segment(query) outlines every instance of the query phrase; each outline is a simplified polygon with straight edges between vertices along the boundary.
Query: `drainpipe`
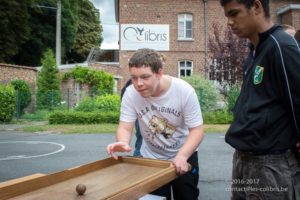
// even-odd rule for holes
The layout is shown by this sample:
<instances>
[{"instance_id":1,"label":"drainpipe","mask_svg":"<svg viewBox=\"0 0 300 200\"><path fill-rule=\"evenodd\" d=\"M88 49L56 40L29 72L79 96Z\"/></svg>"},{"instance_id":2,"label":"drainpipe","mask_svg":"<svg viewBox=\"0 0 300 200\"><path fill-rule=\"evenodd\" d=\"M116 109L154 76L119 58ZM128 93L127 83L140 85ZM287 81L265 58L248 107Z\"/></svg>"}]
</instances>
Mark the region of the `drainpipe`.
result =
<instances>
[{"instance_id":1,"label":"drainpipe","mask_svg":"<svg viewBox=\"0 0 300 200\"><path fill-rule=\"evenodd\" d=\"M209 69L207 64L208 48L208 40L207 35L208 35L207 18L207 4L208 0L203 0L204 4L204 31L205 47L205 67L204 65L205 76L208 80L209 76Z\"/></svg>"}]
</instances>

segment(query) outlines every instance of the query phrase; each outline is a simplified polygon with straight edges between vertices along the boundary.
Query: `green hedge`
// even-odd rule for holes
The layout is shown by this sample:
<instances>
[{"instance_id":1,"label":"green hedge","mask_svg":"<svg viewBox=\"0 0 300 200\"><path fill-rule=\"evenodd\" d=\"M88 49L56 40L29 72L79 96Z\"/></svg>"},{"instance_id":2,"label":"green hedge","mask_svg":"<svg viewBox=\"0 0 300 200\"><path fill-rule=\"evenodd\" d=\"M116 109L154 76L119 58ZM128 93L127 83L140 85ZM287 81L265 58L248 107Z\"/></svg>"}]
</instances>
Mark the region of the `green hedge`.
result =
<instances>
[{"instance_id":1,"label":"green hedge","mask_svg":"<svg viewBox=\"0 0 300 200\"><path fill-rule=\"evenodd\" d=\"M52 124L88 124L109 123L118 123L119 121L119 117L120 113L118 112L106 112L102 113L98 112L89 112L91 113L83 112L73 112L75 111L65 112L57 111L52 113L51 113L49 117L49 123Z\"/></svg>"},{"instance_id":2,"label":"green hedge","mask_svg":"<svg viewBox=\"0 0 300 200\"><path fill-rule=\"evenodd\" d=\"M115 123L115 124L119 123L119 117L120 113L118 112L83 112L71 111L67 112L57 111L53 111L49 116L49 123L52 124L92 124L111 123ZM211 112L204 112L203 114L204 124L229 124L232 122L233 118L232 113L224 109L224 110L217 111Z\"/></svg>"},{"instance_id":3,"label":"green hedge","mask_svg":"<svg viewBox=\"0 0 300 200\"><path fill-rule=\"evenodd\" d=\"M233 117L232 113L224 109L225 110L221 110L212 112L204 112L202 113L204 122L204 124L229 124L233 121Z\"/></svg>"},{"instance_id":4,"label":"green hedge","mask_svg":"<svg viewBox=\"0 0 300 200\"><path fill-rule=\"evenodd\" d=\"M80 112L95 112L97 110L97 106L95 98L93 98L88 96L84 98L80 101L78 106L74 108L75 111Z\"/></svg>"},{"instance_id":5,"label":"green hedge","mask_svg":"<svg viewBox=\"0 0 300 200\"><path fill-rule=\"evenodd\" d=\"M107 95L98 96L96 99L96 104L98 109L105 112L118 112L120 111L120 107L121 103L120 97L119 95L111 94L113 95L105 94Z\"/></svg>"},{"instance_id":6,"label":"green hedge","mask_svg":"<svg viewBox=\"0 0 300 200\"><path fill-rule=\"evenodd\" d=\"M12 86L8 85L1 85L0 83L0 122L7 122L11 121L14 115L15 111L16 94L14 89Z\"/></svg>"},{"instance_id":7,"label":"green hedge","mask_svg":"<svg viewBox=\"0 0 300 200\"><path fill-rule=\"evenodd\" d=\"M104 94L106 95L97 96L96 98L86 97L83 99L75 109L75 111L84 112L119 112L120 110L120 97L119 95L111 94Z\"/></svg>"},{"instance_id":8,"label":"green hedge","mask_svg":"<svg viewBox=\"0 0 300 200\"><path fill-rule=\"evenodd\" d=\"M17 79L12 81L11 80L11 84L14 88L16 92L17 104L17 108L21 109L16 111L23 113L24 113L24 109L29 105L31 101L31 97L32 93L31 94L31 89L30 84L23 80L19 80ZM19 112L18 114L20 114Z\"/></svg>"}]
</instances>

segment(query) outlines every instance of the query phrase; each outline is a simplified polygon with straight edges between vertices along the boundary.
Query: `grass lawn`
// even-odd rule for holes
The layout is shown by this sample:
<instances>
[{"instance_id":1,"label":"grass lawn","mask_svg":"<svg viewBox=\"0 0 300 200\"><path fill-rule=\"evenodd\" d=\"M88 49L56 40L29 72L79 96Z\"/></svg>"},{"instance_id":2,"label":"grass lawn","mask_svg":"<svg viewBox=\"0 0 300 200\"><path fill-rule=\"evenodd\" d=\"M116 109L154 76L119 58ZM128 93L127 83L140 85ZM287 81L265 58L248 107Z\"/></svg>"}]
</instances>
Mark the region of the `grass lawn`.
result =
<instances>
[{"instance_id":1,"label":"grass lawn","mask_svg":"<svg viewBox=\"0 0 300 200\"><path fill-rule=\"evenodd\" d=\"M49 131L63 133L67 134L70 133L112 133L116 131L117 125L115 124L88 124L84 125L80 124L65 124L51 125L47 124L45 125L39 125L27 126L22 128L16 129L18 130L26 132L36 132Z\"/></svg>"},{"instance_id":2,"label":"grass lawn","mask_svg":"<svg viewBox=\"0 0 300 200\"><path fill-rule=\"evenodd\" d=\"M41 124L39 125L30 125L20 128L16 130L27 132L40 132L47 131L63 133L67 134L70 133L112 133L116 132L117 124L98 124L78 125L74 124L63 125L61 124L57 125ZM211 124L207 124L209 125L204 125L204 127L205 133L216 132L218 132L225 133L229 127L229 125L223 125L217 124L215 125Z\"/></svg>"}]
</instances>

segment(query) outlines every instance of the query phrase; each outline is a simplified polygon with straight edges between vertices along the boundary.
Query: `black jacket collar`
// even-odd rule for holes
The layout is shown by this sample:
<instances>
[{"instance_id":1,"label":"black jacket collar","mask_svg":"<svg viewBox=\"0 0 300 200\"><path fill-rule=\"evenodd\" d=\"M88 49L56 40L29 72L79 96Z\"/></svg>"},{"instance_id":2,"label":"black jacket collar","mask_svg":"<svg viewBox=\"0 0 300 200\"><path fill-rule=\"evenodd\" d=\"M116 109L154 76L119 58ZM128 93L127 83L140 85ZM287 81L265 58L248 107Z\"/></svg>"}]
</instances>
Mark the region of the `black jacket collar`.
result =
<instances>
[{"instance_id":1,"label":"black jacket collar","mask_svg":"<svg viewBox=\"0 0 300 200\"><path fill-rule=\"evenodd\" d=\"M282 28L278 25L275 25L273 26L268 30L262 33L259 33L259 42L256 49L259 49L260 46L269 36L271 34L276 30L279 28ZM250 50L252 51L254 50L254 46L251 42L249 45Z\"/></svg>"}]
</instances>

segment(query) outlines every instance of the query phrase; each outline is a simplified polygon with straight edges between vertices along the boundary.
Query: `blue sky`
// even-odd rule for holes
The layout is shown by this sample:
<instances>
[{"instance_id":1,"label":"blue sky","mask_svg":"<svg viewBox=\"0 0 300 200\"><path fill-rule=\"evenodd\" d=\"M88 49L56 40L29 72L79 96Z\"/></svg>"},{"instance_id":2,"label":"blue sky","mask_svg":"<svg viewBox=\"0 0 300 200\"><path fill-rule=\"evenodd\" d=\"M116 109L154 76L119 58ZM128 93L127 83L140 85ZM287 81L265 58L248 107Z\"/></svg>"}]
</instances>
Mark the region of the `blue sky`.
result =
<instances>
[{"instance_id":1,"label":"blue sky","mask_svg":"<svg viewBox=\"0 0 300 200\"><path fill-rule=\"evenodd\" d=\"M103 41L101 45L101 49L118 49L118 41L119 29L118 25L115 20L115 15L114 0L91 0L95 7L100 10L100 18L103 29Z\"/></svg>"}]
</instances>

